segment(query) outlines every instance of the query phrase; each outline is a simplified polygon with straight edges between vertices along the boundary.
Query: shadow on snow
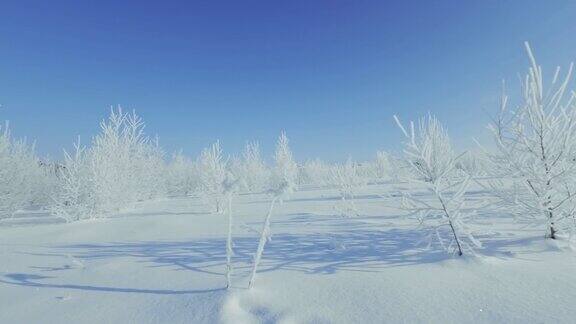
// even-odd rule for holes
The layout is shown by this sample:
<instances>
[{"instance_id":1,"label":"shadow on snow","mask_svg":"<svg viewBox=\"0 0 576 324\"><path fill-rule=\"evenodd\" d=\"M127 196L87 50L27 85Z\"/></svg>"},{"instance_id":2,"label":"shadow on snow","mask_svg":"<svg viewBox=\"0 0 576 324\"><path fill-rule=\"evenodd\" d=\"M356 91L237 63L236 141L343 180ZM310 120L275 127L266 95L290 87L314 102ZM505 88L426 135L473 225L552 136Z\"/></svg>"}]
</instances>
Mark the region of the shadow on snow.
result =
<instances>
[{"instance_id":1,"label":"shadow on snow","mask_svg":"<svg viewBox=\"0 0 576 324\"><path fill-rule=\"evenodd\" d=\"M203 290L173 290L151 289L126 288L83 285L65 284L56 284L40 283L41 280L53 278L53 277L40 275L17 273L9 274L3 276L7 279L0 279L0 283L39 288L52 288L69 289L101 292L124 293L138 293L147 294L170 295L195 294L216 292L225 290L224 288L220 288Z\"/></svg>"},{"instance_id":2,"label":"shadow on snow","mask_svg":"<svg viewBox=\"0 0 576 324\"><path fill-rule=\"evenodd\" d=\"M275 234L265 249L260 272L267 272L279 270L299 272L309 274L331 275L340 271L379 272L389 267L397 267L439 262L452 257L440 249L428 249L421 245L422 233L418 228L393 228L355 221L335 221L341 223L333 233L304 232L318 230L318 225L323 226L329 219L308 214L292 215L303 227L301 234L279 233ZM186 241L158 241L116 242L101 244L82 244L53 247L53 252L43 255L55 257L71 256L88 263L92 260L102 260L110 262L117 258L127 258L145 264L149 267L166 267L176 271L190 271L202 273L206 275L223 277L225 265L225 237ZM33 287L62 288L109 292L164 294L189 294L215 292L222 289L196 290L174 290L144 289L65 284L51 284L41 282L55 277L32 274L15 273L5 275L1 283ZM247 276L250 270L252 260L258 241L255 236L247 237L235 237L234 246L235 276ZM503 237L483 237L487 249L481 250L482 254L506 257L509 246L526 244L526 240L513 240ZM72 269L70 266L52 267L38 265L33 267L36 271L55 273ZM273 224L273 229L280 230L291 225L283 220Z\"/></svg>"}]
</instances>

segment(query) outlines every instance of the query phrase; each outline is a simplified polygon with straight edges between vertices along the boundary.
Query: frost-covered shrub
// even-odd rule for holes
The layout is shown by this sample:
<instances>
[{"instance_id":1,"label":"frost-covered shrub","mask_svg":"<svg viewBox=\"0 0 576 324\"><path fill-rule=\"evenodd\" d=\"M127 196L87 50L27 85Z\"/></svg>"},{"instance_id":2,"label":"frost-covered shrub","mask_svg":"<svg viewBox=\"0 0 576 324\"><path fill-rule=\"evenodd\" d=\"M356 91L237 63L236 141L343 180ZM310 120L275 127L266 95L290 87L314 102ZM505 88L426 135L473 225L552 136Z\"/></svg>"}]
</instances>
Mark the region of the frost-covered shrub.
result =
<instances>
[{"instance_id":1,"label":"frost-covered shrub","mask_svg":"<svg viewBox=\"0 0 576 324\"><path fill-rule=\"evenodd\" d=\"M232 156L228 158L225 166L226 172L226 178L233 180L236 191L249 192L247 181L247 177L244 169L244 165L242 160L236 156Z\"/></svg>"},{"instance_id":2,"label":"frost-covered shrub","mask_svg":"<svg viewBox=\"0 0 576 324\"><path fill-rule=\"evenodd\" d=\"M576 161L576 104L574 92L567 89L572 77L573 64L564 77L560 78L560 68L556 69L549 87L544 87L545 83L541 68L536 62L528 44L526 44L531 66L524 80L522 101L514 110L508 110L508 96L502 95L500 114L491 126L498 152L490 155L492 164L492 175L501 178L513 181L511 189L501 181L491 181L490 188L501 200L504 208L521 218L541 224L546 228L547 237L556 239L559 234L573 232L576 224Z\"/></svg>"},{"instance_id":3,"label":"frost-covered shrub","mask_svg":"<svg viewBox=\"0 0 576 324\"><path fill-rule=\"evenodd\" d=\"M378 181L379 179L376 178L374 164L371 162L355 162L356 173L357 173L359 177L363 179L366 183L373 183Z\"/></svg>"},{"instance_id":4,"label":"frost-covered shrub","mask_svg":"<svg viewBox=\"0 0 576 324\"><path fill-rule=\"evenodd\" d=\"M466 251L471 251L482 245L474 237L467 223L471 215L464 212L465 195L470 182L470 177L456 169L457 162L462 155L456 155L453 149L447 132L435 117L430 116L420 121L417 130L412 122L408 131L406 130L395 116L395 120L407 139L404 152L406 161L412 168L413 172L406 180L426 189L431 195L431 201L409 191L401 192L402 200L402 207L411 215L415 215L428 232L428 237L431 245L434 237L447 252L461 255Z\"/></svg>"},{"instance_id":5,"label":"frost-covered shrub","mask_svg":"<svg viewBox=\"0 0 576 324\"><path fill-rule=\"evenodd\" d=\"M405 159L385 151L378 151L374 161L360 165L359 172L366 178L376 182L389 181L399 182L401 179L405 179L413 173L412 166L407 163Z\"/></svg>"},{"instance_id":6,"label":"frost-covered shrub","mask_svg":"<svg viewBox=\"0 0 576 324\"><path fill-rule=\"evenodd\" d=\"M23 208L28 207L43 200L42 191L44 182L47 176L44 172L37 157L35 156L33 146L28 145L25 141L15 140L11 137L8 126L0 132L0 218L9 217L16 211Z\"/></svg>"},{"instance_id":7,"label":"frost-covered shrub","mask_svg":"<svg viewBox=\"0 0 576 324\"><path fill-rule=\"evenodd\" d=\"M71 154L64 152L64 161L61 169L58 174L58 188L54 195L53 201L50 207L53 214L61 217L68 221L93 218L98 212L93 175L88 155L79 140L74 146L74 152Z\"/></svg>"},{"instance_id":8,"label":"frost-covered shrub","mask_svg":"<svg viewBox=\"0 0 576 324\"><path fill-rule=\"evenodd\" d=\"M167 167L167 191L170 196L187 196L199 191L200 189L200 177L197 163L193 160L186 156L181 152L175 153Z\"/></svg>"},{"instance_id":9,"label":"frost-covered shrub","mask_svg":"<svg viewBox=\"0 0 576 324\"><path fill-rule=\"evenodd\" d=\"M224 186L227 173L226 166L226 162L223 158L222 151L218 140L216 143L203 150L199 158L198 164L201 186L200 193L205 203L209 205L213 212L220 213L224 212L225 194L225 188Z\"/></svg>"},{"instance_id":10,"label":"frost-covered shrub","mask_svg":"<svg viewBox=\"0 0 576 324\"><path fill-rule=\"evenodd\" d=\"M38 208L47 208L52 202L53 193L57 190L58 186L58 177L61 171L63 166L59 163L52 162L46 161L40 161L39 163L41 172L36 179L34 187L34 197L32 203L32 205Z\"/></svg>"},{"instance_id":11,"label":"frost-covered shrub","mask_svg":"<svg viewBox=\"0 0 576 324\"><path fill-rule=\"evenodd\" d=\"M150 140L144 133L145 123L134 113L124 113L120 108L112 111L109 118L101 122L101 133L94 137L90 148L86 149L77 144L73 155L65 154L64 170L59 177L59 190L55 195L52 209L54 213L61 216L70 221L89 218L99 217L111 212L115 212L136 202L164 195L166 187L164 180L165 167L163 157L163 153L156 141Z\"/></svg>"},{"instance_id":12,"label":"frost-covered shrub","mask_svg":"<svg viewBox=\"0 0 576 324\"><path fill-rule=\"evenodd\" d=\"M390 179L393 175L393 171L391 159L390 155L384 151L378 151L376 154L376 159L373 166L374 168L374 175L375 179L381 180L385 180Z\"/></svg>"},{"instance_id":13,"label":"frost-covered shrub","mask_svg":"<svg viewBox=\"0 0 576 324\"><path fill-rule=\"evenodd\" d=\"M489 161L485 155L477 152L466 152L458 161L456 165L457 169L473 177L482 177L488 175L489 165Z\"/></svg>"},{"instance_id":14,"label":"frost-covered shrub","mask_svg":"<svg viewBox=\"0 0 576 324\"><path fill-rule=\"evenodd\" d=\"M319 159L315 159L306 161L303 166L299 170L298 183L304 185L312 185L318 187L325 187L330 185L331 179L331 166Z\"/></svg>"},{"instance_id":15,"label":"frost-covered shrub","mask_svg":"<svg viewBox=\"0 0 576 324\"><path fill-rule=\"evenodd\" d=\"M346 163L342 165L336 165L331 168L331 184L338 189L341 197L339 204L335 206L342 216L359 216L355 203L355 200L358 189L366 184L366 178L361 175L358 169L358 165L349 158Z\"/></svg>"}]
</instances>

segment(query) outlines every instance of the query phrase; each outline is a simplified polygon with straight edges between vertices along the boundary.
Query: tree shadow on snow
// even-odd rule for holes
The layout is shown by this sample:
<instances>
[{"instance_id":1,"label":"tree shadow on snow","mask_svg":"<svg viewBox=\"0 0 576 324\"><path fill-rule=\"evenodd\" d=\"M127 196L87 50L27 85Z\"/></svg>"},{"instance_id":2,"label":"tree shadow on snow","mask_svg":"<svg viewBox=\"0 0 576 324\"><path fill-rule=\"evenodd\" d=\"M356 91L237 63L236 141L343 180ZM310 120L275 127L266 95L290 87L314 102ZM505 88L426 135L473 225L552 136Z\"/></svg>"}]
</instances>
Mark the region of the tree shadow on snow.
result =
<instances>
[{"instance_id":1,"label":"tree shadow on snow","mask_svg":"<svg viewBox=\"0 0 576 324\"><path fill-rule=\"evenodd\" d=\"M53 278L55 277L31 274L17 273L12 273L4 276L5 279L0 279L0 283L38 288L52 288L69 289L101 292L124 293L141 293L146 294L169 295L200 294L198 293L211 293L226 290L223 288L200 290L174 290L152 289L127 288L84 285L66 284L56 284L42 283L39 281Z\"/></svg>"},{"instance_id":2,"label":"tree shadow on snow","mask_svg":"<svg viewBox=\"0 0 576 324\"><path fill-rule=\"evenodd\" d=\"M352 226L338 230L332 234L317 233L301 234L279 233L273 236L265 249L260 271L265 272L280 269L315 274L331 274L340 271L355 271L374 272L381 271L388 267L393 267L436 262L451 258L444 251L425 248L417 245L422 237L421 231L410 229L399 229L379 230L371 228L358 228ZM63 255L70 255L89 264L90 260L121 258L132 258L151 267L167 267L177 271L193 271L216 276L223 276L225 261L225 238L220 238L178 242L170 241L123 242L101 244L83 244L58 247ZM257 236L236 237L234 241L234 261L237 272L248 272L258 243Z\"/></svg>"},{"instance_id":3,"label":"tree shadow on snow","mask_svg":"<svg viewBox=\"0 0 576 324\"><path fill-rule=\"evenodd\" d=\"M339 218L319 217L313 214L293 214L287 219L274 222L272 229L276 232L266 246L259 272L267 272L279 270L294 271L309 274L328 275L344 271L369 272L383 272L387 268L440 262L453 257L439 248L427 248L419 244L422 240L423 234L422 230L410 226L393 228L355 220L343 221ZM89 268L92 261L102 261L111 263L118 259L153 268L161 267L173 271L189 271L219 278L224 276L226 257L226 241L224 237L211 238L185 241L157 241L113 242L101 244L79 244L53 247L49 247L50 252L44 255L53 258L71 258L79 260ZM53 284L44 282L54 277L31 274L6 274L0 283L33 287L64 288L108 292L163 294L189 294L214 292L222 289L196 290L144 289L67 284ZM234 237L234 258L235 276L246 277L249 273L258 242L257 235ZM518 245L525 245L530 238L519 238L512 241L508 235L496 236L490 235L483 238L487 255L504 255L508 248ZM62 271L71 270L69 266L54 266L53 261L48 267L44 264L31 267L40 273L49 273L54 276ZM302 228L298 233L292 233L297 222ZM330 231L318 231L328 226Z\"/></svg>"}]
</instances>

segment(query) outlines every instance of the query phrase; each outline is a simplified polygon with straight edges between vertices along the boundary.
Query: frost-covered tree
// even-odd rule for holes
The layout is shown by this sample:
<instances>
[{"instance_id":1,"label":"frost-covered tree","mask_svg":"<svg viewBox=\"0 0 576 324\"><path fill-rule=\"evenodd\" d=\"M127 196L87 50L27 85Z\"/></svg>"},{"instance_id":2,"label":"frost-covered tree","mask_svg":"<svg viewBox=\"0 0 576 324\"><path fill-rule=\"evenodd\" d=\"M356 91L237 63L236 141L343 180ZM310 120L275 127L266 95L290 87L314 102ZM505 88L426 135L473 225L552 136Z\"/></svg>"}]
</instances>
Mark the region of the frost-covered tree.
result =
<instances>
[{"instance_id":1,"label":"frost-covered tree","mask_svg":"<svg viewBox=\"0 0 576 324\"><path fill-rule=\"evenodd\" d=\"M225 200L224 183L226 179L226 162L223 157L219 141L217 141L208 148L204 149L201 154L198 163L201 185L201 194L204 200L211 208L215 213L222 213L224 209Z\"/></svg>"},{"instance_id":2,"label":"frost-covered tree","mask_svg":"<svg viewBox=\"0 0 576 324\"><path fill-rule=\"evenodd\" d=\"M249 283L249 287L253 287L255 280L257 271L266 243L271 238L271 217L277 200L281 202L289 196L295 190L298 173L298 169L296 164L293 160L291 151L288 145L288 139L283 131L278 140L274 157L276 165L273 171L272 180L272 187L270 191L273 197L271 201L269 209L264 221L260 236L258 247L255 255L250 279Z\"/></svg>"},{"instance_id":3,"label":"frost-covered tree","mask_svg":"<svg viewBox=\"0 0 576 324\"><path fill-rule=\"evenodd\" d=\"M41 168L39 159L35 156L33 146L29 145L24 141L13 139L7 126L0 132L0 218L11 217L13 213L22 208L29 207L38 199L38 195L41 195L40 189L46 175Z\"/></svg>"},{"instance_id":4,"label":"frost-covered tree","mask_svg":"<svg viewBox=\"0 0 576 324\"><path fill-rule=\"evenodd\" d=\"M61 170L62 166L60 163L52 162L45 160L39 161L40 171L34 178L34 191L32 205L36 208L46 209L52 202L53 193L57 190L58 182L58 176Z\"/></svg>"},{"instance_id":5,"label":"frost-covered tree","mask_svg":"<svg viewBox=\"0 0 576 324\"><path fill-rule=\"evenodd\" d=\"M564 77L560 77L560 67L556 69L549 87L545 87L542 69L537 63L528 44L525 43L531 66L523 82L523 94L519 105L513 110L508 110L508 98L504 92L501 102L500 114L490 126L495 138L497 153L490 156L493 166L493 174L514 182L513 190L507 190L504 181L492 181L490 186L506 207L516 215L545 225L547 238L555 239L562 233L574 228L576 221L575 209L576 180L576 108L575 93L567 90L572 77L573 65L572 63Z\"/></svg>"},{"instance_id":6,"label":"frost-covered tree","mask_svg":"<svg viewBox=\"0 0 576 324\"><path fill-rule=\"evenodd\" d=\"M299 178L298 183L305 185L312 185L318 187L325 187L331 184L331 166L319 159L315 159L306 161L303 166L299 170Z\"/></svg>"},{"instance_id":7,"label":"frost-covered tree","mask_svg":"<svg viewBox=\"0 0 576 324\"><path fill-rule=\"evenodd\" d=\"M288 188L292 191L296 189L298 178L298 167L296 163L293 159L292 153L289 146L289 141L284 131L282 132L277 142L274 158L275 164L272 174L271 181L271 192L282 192L284 188Z\"/></svg>"},{"instance_id":8,"label":"frost-covered tree","mask_svg":"<svg viewBox=\"0 0 576 324\"><path fill-rule=\"evenodd\" d=\"M232 172L227 172L224 180L223 187L223 192L226 198L227 202L228 223L227 230L226 253L226 276L227 288L230 288L232 283L231 278L233 271L232 257L234 256L233 245L233 211L232 204L233 198L240 188L240 182Z\"/></svg>"},{"instance_id":9,"label":"frost-covered tree","mask_svg":"<svg viewBox=\"0 0 576 324\"><path fill-rule=\"evenodd\" d=\"M375 176L374 167L373 163L369 162L355 162L356 166L355 165L356 171L359 177L366 181L366 183L373 182L376 180Z\"/></svg>"},{"instance_id":10,"label":"frost-covered tree","mask_svg":"<svg viewBox=\"0 0 576 324\"><path fill-rule=\"evenodd\" d=\"M293 192L293 188L290 187L289 183L285 182L277 187L272 193L273 197L270 203L269 209L264 221L262 229L260 233L260 237L258 247L256 253L254 257L253 265L251 275L249 283L249 288L253 288L257 272L264 250L266 244L271 238L271 219L275 206L278 201L281 201L287 197Z\"/></svg>"},{"instance_id":11,"label":"frost-covered tree","mask_svg":"<svg viewBox=\"0 0 576 324\"><path fill-rule=\"evenodd\" d=\"M466 223L470 215L464 213L465 194L470 182L470 178L457 170L456 165L458 160L462 155L455 154L446 131L433 115L421 120L417 128L411 122L408 130L402 125L396 116L394 117L399 127L407 139L404 150L406 162L411 166L413 171L407 180L426 189L431 195L431 199L426 199L409 191L402 192L402 208L418 218L420 222L429 232L428 238L431 245L435 237L447 252L461 255L465 252L481 246L479 241L475 239Z\"/></svg>"},{"instance_id":12,"label":"frost-covered tree","mask_svg":"<svg viewBox=\"0 0 576 324\"><path fill-rule=\"evenodd\" d=\"M139 168L135 173L138 177L137 188L139 188L138 199L140 201L166 196L167 188L167 183L166 179L167 167L164 157L164 152L160 146L158 136L153 140L140 147L142 150L139 154L140 162L135 165L135 167Z\"/></svg>"},{"instance_id":13,"label":"frost-covered tree","mask_svg":"<svg viewBox=\"0 0 576 324\"><path fill-rule=\"evenodd\" d=\"M335 206L342 216L348 217L351 216L358 216L359 214L355 204L355 199L358 189L366 184L365 178L360 175L357 164L350 159L348 159L346 163L342 165L336 165L331 168L331 184L338 189L341 197L339 204Z\"/></svg>"},{"instance_id":14,"label":"frost-covered tree","mask_svg":"<svg viewBox=\"0 0 576 324\"><path fill-rule=\"evenodd\" d=\"M232 156L228 158L225 168L227 173L227 177L229 177L228 173L232 176L235 181L238 192L239 191L249 192L247 182L247 178L245 173L244 164L241 158L236 156Z\"/></svg>"},{"instance_id":15,"label":"frost-covered tree","mask_svg":"<svg viewBox=\"0 0 576 324\"><path fill-rule=\"evenodd\" d=\"M68 222L92 218L98 213L95 197L93 175L85 149L80 143L80 138L74 145L74 152L70 154L64 150L64 161L62 166L58 173L58 187L51 207L52 213L64 219Z\"/></svg>"},{"instance_id":16,"label":"frost-covered tree","mask_svg":"<svg viewBox=\"0 0 576 324\"><path fill-rule=\"evenodd\" d=\"M109 118L101 122L101 132L93 138L90 148L84 149L77 144L73 155L65 154L64 170L59 177L59 190L55 193L52 209L54 213L63 217L68 220L75 220L98 217L129 207L135 202L163 195L165 190L163 152L159 147L157 141L153 141L144 134L145 125L140 117L133 113L126 113L119 108L112 110Z\"/></svg>"},{"instance_id":17,"label":"frost-covered tree","mask_svg":"<svg viewBox=\"0 0 576 324\"><path fill-rule=\"evenodd\" d=\"M197 163L193 160L183 154L181 150L173 155L172 159L167 167L167 190L170 195L177 196L188 196L193 193L199 191L200 185L200 178Z\"/></svg>"},{"instance_id":18,"label":"frost-covered tree","mask_svg":"<svg viewBox=\"0 0 576 324\"><path fill-rule=\"evenodd\" d=\"M412 166L406 163L403 158L389 152L383 151L377 151L376 154L375 160L365 164L359 171L360 173L376 182L389 181L399 182L400 181L407 178L409 173L412 173Z\"/></svg>"},{"instance_id":19,"label":"frost-covered tree","mask_svg":"<svg viewBox=\"0 0 576 324\"><path fill-rule=\"evenodd\" d=\"M392 166L391 157L387 152L383 151L378 151L376 154L376 159L374 162L374 175L376 179L382 180L391 178L393 173Z\"/></svg>"},{"instance_id":20,"label":"frost-covered tree","mask_svg":"<svg viewBox=\"0 0 576 324\"><path fill-rule=\"evenodd\" d=\"M268 185L269 171L261 157L259 145L257 142L248 142L242 154L242 172L241 176L243 183L246 187L247 191L255 193L264 191Z\"/></svg>"},{"instance_id":21,"label":"frost-covered tree","mask_svg":"<svg viewBox=\"0 0 576 324\"><path fill-rule=\"evenodd\" d=\"M163 171L163 153L157 144L144 134L145 123L135 112L129 113L124 113L121 108L112 111L109 118L101 123L101 133L94 138L91 149L89 153L94 182L97 204L102 211L115 211L137 201L149 199L162 194L164 184L162 175Z\"/></svg>"}]
</instances>

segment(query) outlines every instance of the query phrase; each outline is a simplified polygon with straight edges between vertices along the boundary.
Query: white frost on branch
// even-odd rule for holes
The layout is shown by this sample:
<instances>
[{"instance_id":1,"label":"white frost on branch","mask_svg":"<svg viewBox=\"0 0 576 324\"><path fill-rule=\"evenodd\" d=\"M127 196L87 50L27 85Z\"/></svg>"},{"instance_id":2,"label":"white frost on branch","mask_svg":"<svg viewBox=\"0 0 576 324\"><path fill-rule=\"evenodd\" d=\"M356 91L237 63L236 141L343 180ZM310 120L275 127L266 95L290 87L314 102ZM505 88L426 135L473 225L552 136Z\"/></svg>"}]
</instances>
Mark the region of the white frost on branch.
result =
<instances>
[{"instance_id":1,"label":"white frost on branch","mask_svg":"<svg viewBox=\"0 0 576 324\"><path fill-rule=\"evenodd\" d=\"M523 82L523 94L519 105L510 111L508 97L504 90L500 104L500 113L490 126L496 142L497 153L490 154L493 174L504 180L490 182L488 186L501 200L503 209L511 212L519 218L526 219L542 225L546 228L546 237L554 239L563 233L573 233L576 223L575 205L576 185L574 180L576 175L576 103L574 92L568 91L568 85L572 79L573 63L563 77L560 76L560 68L557 68L549 86L545 88L545 84L542 69L536 62L528 43L525 43L531 66ZM506 181L514 183L511 187L506 185Z\"/></svg>"},{"instance_id":2,"label":"white frost on branch","mask_svg":"<svg viewBox=\"0 0 576 324\"><path fill-rule=\"evenodd\" d=\"M451 145L448 134L435 117L429 116L419 121L417 129L412 121L408 129L404 127L396 116L393 117L407 139L404 152L406 161L411 167L413 172L407 180L423 188L432 196L429 200L415 192L407 191L400 193L402 197L401 208L417 217L423 227L428 231L429 245L436 239L447 252L462 255L466 252L472 252L481 245L479 241L475 239L467 223L471 215L464 210L466 199L465 195L470 182L470 177L457 170L456 165L462 154L456 155Z\"/></svg>"}]
</instances>

